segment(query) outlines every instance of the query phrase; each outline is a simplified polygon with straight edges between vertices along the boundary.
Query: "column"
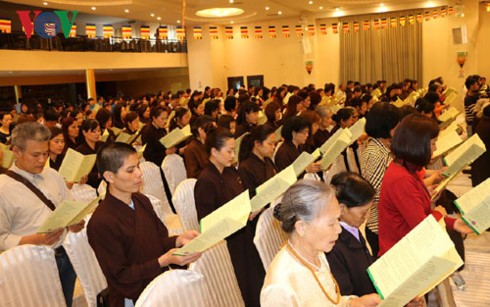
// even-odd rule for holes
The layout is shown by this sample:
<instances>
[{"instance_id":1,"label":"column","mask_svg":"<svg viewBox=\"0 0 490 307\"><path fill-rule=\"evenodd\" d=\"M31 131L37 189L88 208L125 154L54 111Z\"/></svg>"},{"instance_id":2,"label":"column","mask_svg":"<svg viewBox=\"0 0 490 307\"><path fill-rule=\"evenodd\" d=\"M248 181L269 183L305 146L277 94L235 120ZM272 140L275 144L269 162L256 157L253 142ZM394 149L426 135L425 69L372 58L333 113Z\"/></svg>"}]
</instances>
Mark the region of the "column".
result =
<instances>
[{"instance_id":1,"label":"column","mask_svg":"<svg viewBox=\"0 0 490 307\"><path fill-rule=\"evenodd\" d=\"M95 73L93 69L86 69L86 79L87 95L87 99L89 98L93 98L97 101L96 88Z\"/></svg>"}]
</instances>

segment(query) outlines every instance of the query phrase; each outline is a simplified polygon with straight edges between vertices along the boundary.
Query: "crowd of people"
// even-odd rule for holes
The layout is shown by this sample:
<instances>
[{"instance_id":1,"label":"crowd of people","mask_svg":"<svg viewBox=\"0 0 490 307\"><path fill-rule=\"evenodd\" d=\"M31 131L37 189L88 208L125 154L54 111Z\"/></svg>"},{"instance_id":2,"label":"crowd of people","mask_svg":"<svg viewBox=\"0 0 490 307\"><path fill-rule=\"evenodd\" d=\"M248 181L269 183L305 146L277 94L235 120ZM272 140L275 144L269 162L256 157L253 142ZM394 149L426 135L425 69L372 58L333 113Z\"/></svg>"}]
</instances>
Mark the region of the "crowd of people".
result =
<instances>
[{"instance_id":1,"label":"crowd of people","mask_svg":"<svg viewBox=\"0 0 490 307\"><path fill-rule=\"evenodd\" d=\"M88 222L71 226L68 231L78 232L86 226L88 238L108 283L110 306L131 306L151 280L172 266L182 267L200 258L200 253L184 256L174 256L175 249L184 245L198 235L194 230L170 238L168 232L153 210L149 199L140 192L142 177L136 148L143 148L143 159L160 166L167 155L179 155L183 158L188 178L197 178L194 194L198 219L203 218L246 190L254 197L259 186L293 163L304 152L312 153L326 142L337 130L352 127L361 117L366 119L365 134L345 150L337 161L344 167L327 177L319 161L311 163L299 177L309 174L318 180L302 179L288 189L273 212L290 238L276 256L266 274L253 240L261 210L251 213L246 226L226 239L238 285L246 306L375 306L381 301L366 271L367 267L385 253L428 215L445 220L448 228L458 236L473 232L461 219L448 217L447 212L454 211L450 191L433 196L435 187L442 179L441 170L427 167L435 162L432 155L440 130L438 118L446 111L444 80L440 76L428 84L426 93L413 102L400 108L394 102L406 99L419 88L417 81L409 79L389 85L383 79L371 85L350 81L336 87L330 82L323 87L286 85L270 88L252 86L224 93L220 89L207 87L202 91L162 92L137 99L121 97L116 99L91 98L81 104L38 104L21 102L9 112L0 114L0 142L10 146L16 161L0 178L0 252L21 244L53 245L67 305L71 305L76 275L61 243L67 232L62 229L41 235L35 232L50 213L63 201L71 198L70 191L74 184L87 184L97 189L104 180L107 184L107 194ZM481 76L469 76L466 81L467 94L464 101L468 133L476 133L490 147L490 104L486 98L490 90ZM65 182L58 171L69 148L83 154L97 154L97 164L78 182ZM189 124L192 136L174 147L166 148L159 140L174 129L182 129ZM472 178L475 186L490 176L488 167L472 167ZM126 144L116 141L120 132L134 136ZM486 152L473 165L489 165L489 156ZM409 306L423 306L421 298L413 298ZM165 191L171 200L170 191L162 172ZM366 222L365 238L359 229ZM350 151L355 158L347 163ZM279 128L281 136L279 143L276 136Z\"/></svg>"}]
</instances>

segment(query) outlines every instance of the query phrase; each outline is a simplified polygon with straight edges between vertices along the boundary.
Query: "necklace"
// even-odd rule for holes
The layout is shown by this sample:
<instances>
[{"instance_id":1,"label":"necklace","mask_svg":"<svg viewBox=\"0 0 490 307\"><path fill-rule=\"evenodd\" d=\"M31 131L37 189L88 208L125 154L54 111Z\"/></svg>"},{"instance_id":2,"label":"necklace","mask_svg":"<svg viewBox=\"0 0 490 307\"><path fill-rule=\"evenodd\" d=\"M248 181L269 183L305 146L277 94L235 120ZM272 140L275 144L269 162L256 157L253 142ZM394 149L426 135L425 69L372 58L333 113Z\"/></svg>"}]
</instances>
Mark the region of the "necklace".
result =
<instances>
[{"instance_id":1,"label":"necklace","mask_svg":"<svg viewBox=\"0 0 490 307\"><path fill-rule=\"evenodd\" d=\"M319 270L319 268L303 257L293 246L288 239L287 245L287 249L290 254L295 258L311 272L316 282L324 294L330 302L336 305L340 302L341 297L340 290L338 284L336 280L331 272L329 272L332 279L335 285L336 299L334 300L331 298L323 286L315 273L315 269Z\"/></svg>"}]
</instances>

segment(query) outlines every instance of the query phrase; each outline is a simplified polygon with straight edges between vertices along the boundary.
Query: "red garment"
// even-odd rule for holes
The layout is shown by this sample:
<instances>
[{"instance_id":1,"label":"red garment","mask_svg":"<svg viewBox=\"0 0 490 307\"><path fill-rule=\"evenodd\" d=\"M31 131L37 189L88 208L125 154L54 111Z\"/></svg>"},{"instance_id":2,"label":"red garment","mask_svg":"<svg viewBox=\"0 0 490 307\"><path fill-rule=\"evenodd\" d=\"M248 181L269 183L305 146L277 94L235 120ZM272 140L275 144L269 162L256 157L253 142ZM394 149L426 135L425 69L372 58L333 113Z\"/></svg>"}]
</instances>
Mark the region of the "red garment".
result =
<instances>
[{"instance_id":1,"label":"red garment","mask_svg":"<svg viewBox=\"0 0 490 307\"><path fill-rule=\"evenodd\" d=\"M437 211L432 211L430 195L423 182L415 170L411 172L403 166L394 161L389 165L382 182L378 207L379 213L379 247L380 245L379 257L385 253L409 232L414 228L431 213L438 221L443 215ZM448 228L452 229L455 221L455 219L446 216L445 221Z\"/></svg>"}]
</instances>

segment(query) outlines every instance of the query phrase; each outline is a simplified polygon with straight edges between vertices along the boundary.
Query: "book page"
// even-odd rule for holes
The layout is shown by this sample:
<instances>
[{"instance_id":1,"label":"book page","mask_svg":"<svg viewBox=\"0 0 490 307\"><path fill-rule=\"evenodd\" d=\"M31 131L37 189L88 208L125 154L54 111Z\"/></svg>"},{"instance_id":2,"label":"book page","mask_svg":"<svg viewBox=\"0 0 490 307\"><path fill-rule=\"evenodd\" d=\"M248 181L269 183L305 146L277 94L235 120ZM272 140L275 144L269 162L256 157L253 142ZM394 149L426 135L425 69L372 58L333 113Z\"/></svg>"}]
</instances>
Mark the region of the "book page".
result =
<instances>
[{"instance_id":1,"label":"book page","mask_svg":"<svg viewBox=\"0 0 490 307\"><path fill-rule=\"evenodd\" d=\"M235 161L238 161L239 154L240 148L241 143L243 139L246 135L250 134L250 132L247 132L245 133L239 137L235 139Z\"/></svg>"},{"instance_id":2,"label":"book page","mask_svg":"<svg viewBox=\"0 0 490 307\"><path fill-rule=\"evenodd\" d=\"M320 146L320 150L323 155L338 139L342 134L344 134L346 130L350 132L350 130L342 128L339 128L334 134L329 137L325 143Z\"/></svg>"},{"instance_id":3,"label":"book page","mask_svg":"<svg viewBox=\"0 0 490 307\"><path fill-rule=\"evenodd\" d=\"M274 133L275 135L275 143L279 142L281 140L282 136L282 130L283 126L281 125L280 127L276 129Z\"/></svg>"},{"instance_id":4,"label":"book page","mask_svg":"<svg viewBox=\"0 0 490 307\"><path fill-rule=\"evenodd\" d=\"M115 136L117 136L121 133L123 129L122 129L115 127L111 127L110 129L112 130Z\"/></svg>"},{"instance_id":5,"label":"book page","mask_svg":"<svg viewBox=\"0 0 490 307\"><path fill-rule=\"evenodd\" d=\"M448 121L448 120L456 118L459 114L460 112L454 107L449 107L449 109L448 109L438 117L438 120L442 122Z\"/></svg>"},{"instance_id":6,"label":"book page","mask_svg":"<svg viewBox=\"0 0 490 307\"><path fill-rule=\"evenodd\" d=\"M337 140L327 151L323 156L321 162L321 169L323 170L327 170L330 166L344 150L348 147L351 140L351 137L347 134L342 134Z\"/></svg>"},{"instance_id":7,"label":"book page","mask_svg":"<svg viewBox=\"0 0 490 307\"><path fill-rule=\"evenodd\" d=\"M443 225L437 222L433 216L429 215L385 254L368 268L368 273L380 296L385 300L382 304L390 306L402 306L418 295L422 295L427 289L445 278L460 266L463 262L455 250L454 246ZM389 302L401 302L394 305Z\"/></svg>"},{"instance_id":8,"label":"book page","mask_svg":"<svg viewBox=\"0 0 490 307\"><path fill-rule=\"evenodd\" d=\"M451 149L462 143L462 139L461 138L455 130L451 130L445 129L449 131L444 133L440 133L438 139L437 137L436 146L437 150L433 152L433 158L440 156L444 154Z\"/></svg>"},{"instance_id":9,"label":"book page","mask_svg":"<svg viewBox=\"0 0 490 307\"><path fill-rule=\"evenodd\" d=\"M99 141L104 142L106 142L109 136L109 133L107 129L105 129L101 136L100 135Z\"/></svg>"},{"instance_id":10,"label":"book page","mask_svg":"<svg viewBox=\"0 0 490 307\"><path fill-rule=\"evenodd\" d=\"M223 219L229 219L237 222L241 224L245 225L248 219L251 209L249 194L248 189L236 197L205 217L201 219L200 224L201 228L201 232L203 233L210 229L215 225L219 224Z\"/></svg>"},{"instance_id":11,"label":"book page","mask_svg":"<svg viewBox=\"0 0 490 307\"><path fill-rule=\"evenodd\" d=\"M490 226L490 202L488 199L487 201L480 203L480 205L463 215L462 218L475 233L480 234L486 231Z\"/></svg>"},{"instance_id":12,"label":"book page","mask_svg":"<svg viewBox=\"0 0 490 307\"><path fill-rule=\"evenodd\" d=\"M351 140L349 145L351 145L358 140L365 131L366 119L367 118L363 118L361 119L360 119L353 125L349 128L349 130L351 133Z\"/></svg>"},{"instance_id":13,"label":"book page","mask_svg":"<svg viewBox=\"0 0 490 307\"><path fill-rule=\"evenodd\" d=\"M392 103L397 107L400 108L404 106L406 104L405 101L402 100L398 97L396 101Z\"/></svg>"},{"instance_id":14,"label":"book page","mask_svg":"<svg viewBox=\"0 0 490 307\"><path fill-rule=\"evenodd\" d=\"M444 99L444 104L447 105L451 105L454 100L456 99L458 94L454 92L453 92L448 95L447 94L445 101Z\"/></svg>"},{"instance_id":15,"label":"book page","mask_svg":"<svg viewBox=\"0 0 490 307\"><path fill-rule=\"evenodd\" d=\"M171 148L175 146L183 141L192 135L190 131L190 125L188 125L182 129L178 128L177 128L172 131L160 139L160 142L167 148Z\"/></svg>"},{"instance_id":16,"label":"book page","mask_svg":"<svg viewBox=\"0 0 490 307\"><path fill-rule=\"evenodd\" d=\"M9 148L10 147L2 143L0 143L0 150L2 150L3 154L2 160L1 162L1 166L6 169L9 169L12 165L15 159L15 157L13 153ZM49 162L49 157L48 160Z\"/></svg>"},{"instance_id":17,"label":"book page","mask_svg":"<svg viewBox=\"0 0 490 307\"><path fill-rule=\"evenodd\" d=\"M146 146L148 144L146 144L142 146L137 150L138 156L139 159L140 157L140 160L143 156L144 150L145 152Z\"/></svg>"},{"instance_id":18,"label":"book page","mask_svg":"<svg viewBox=\"0 0 490 307\"><path fill-rule=\"evenodd\" d=\"M296 182L297 178L294 169L295 168L291 165L265 182L256 189L256 195L252 198L251 203L251 211L253 212L261 209L276 199L281 195L292 185Z\"/></svg>"},{"instance_id":19,"label":"book page","mask_svg":"<svg viewBox=\"0 0 490 307\"><path fill-rule=\"evenodd\" d=\"M447 185L455 178L462 169L458 170L460 171L455 172L441 181L437 187L435 188L433 193L431 197L431 200L433 200L437 197L440 192L444 190Z\"/></svg>"},{"instance_id":20,"label":"book page","mask_svg":"<svg viewBox=\"0 0 490 307\"><path fill-rule=\"evenodd\" d=\"M132 140L134 137L134 135L129 134L125 132L121 132L116 139L115 142L119 142L123 143L130 144Z\"/></svg>"},{"instance_id":21,"label":"book page","mask_svg":"<svg viewBox=\"0 0 490 307\"><path fill-rule=\"evenodd\" d=\"M76 223L71 222L82 216L79 214L86 209L89 205L92 206L92 202L83 202L71 200L65 200L58 206L44 222L41 227L37 231L37 233L47 233L57 229L67 227ZM84 218L83 216L79 221Z\"/></svg>"},{"instance_id":22,"label":"book page","mask_svg":"<svg viewBox=\"0 0 490 307\"><path fill-rule=\"evenodd\" d=\"M79 214L74 217L68 224L68 226L74 225L80 223L88 215L93 213L99 204L100 200L105 197L105 194L101 195L100 195L96 198L88 203L83 210L81 210Z\"/></svg>"},{"instance_id":23,"label":"book page","mask_svg":"<svg viewBox=\"0 0 490 307\"><path fill-rule=\"evenodd\" d=\"M70 148L68 148L59 170L59 172L66 182L75 182L75 180L82 164L83 163L84 155ZM87 171L90 172L91 168Z\"/></svg>"},{"instance_id":24,"label":"book page","mask_svg":"<svg viewBox=\"0 0 490 307\"><path fill-rule=\"evenodd\" d=\"M89 155L84 155L79 168L77 172L73 182L77 183L80 182L81 178L89 174L93 168L96 162L96 154L93 154Z\"/></svg>"},{"instance_id":25,"label":"book page","mask_svg":"<svg viewBox=\"0 0 490 307\"><path fill-rule=\"evenodd\" d=\"M305 151L301 153L299 157L292 163L296 176L300 176L308 166L321 156L320 150L316 149L312 154L309 154L309 153Z\"/></svg>"},{"instance_id":26,"label":"book page","mask_svg":"<svg viewBox=\"0 0 490 307\"><path fill-rule=\"evenodd\" d=\"M477 134L475 134L468 139L459 146L445 157L444 161L448 168L442 175L449 176L459 169L463 168L471 163L475 160L482 154L486 151L485 145Z\"/></svg>"},{"instance_id":27,"label":"book page","mask_svg":"<svg viewBox=\"0 0 490 307\"><path fill-rule=\"evenodd\" d=\"M490 178L489 178L477 186L454 201L455 204L461 212L463 220L478 234L490 227Z\"/></svg>"}]
</instances>

